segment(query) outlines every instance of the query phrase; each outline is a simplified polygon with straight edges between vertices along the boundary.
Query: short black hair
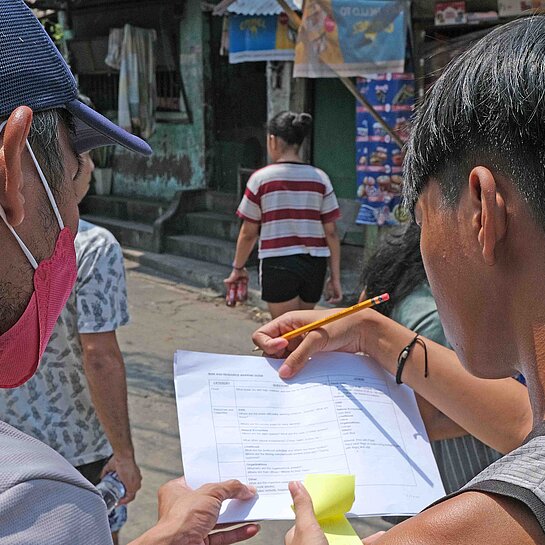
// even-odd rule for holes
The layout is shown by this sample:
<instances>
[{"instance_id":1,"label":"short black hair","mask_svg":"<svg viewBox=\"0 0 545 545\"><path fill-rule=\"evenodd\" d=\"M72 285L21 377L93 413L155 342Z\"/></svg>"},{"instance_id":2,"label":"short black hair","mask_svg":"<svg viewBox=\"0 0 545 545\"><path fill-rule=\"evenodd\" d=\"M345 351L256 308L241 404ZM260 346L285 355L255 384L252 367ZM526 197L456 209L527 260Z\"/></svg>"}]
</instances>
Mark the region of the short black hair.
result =
<instances>
[{"instance_id":1,"label":"short black hair","mask_svg":"<svg viewBox=\"0 0 545 545\"><path fill-rule=\"evenodd\" d=\"M298 113L290 111L283 111L271 118L267 124L267 132L284 140L287 144L300 146L307 135L309 134L312 127L312 116L307 113Z\"/></svg>"},{"instance_id":2,"label":"short black hair","mask_svg":"<svg viewBox=\"0 0 545 545\"><path fill-rule=\"evenodd\" d=\"M459 57L452 61L424 98L414 117L405 160L404 195L405 204L411 212L428 181L432 178L439 184L446 205L454 206L458 201L472 168L479 165L487 166L496 175L503 175L513 183L529 206L536 221L545 228L545 16L532 16L513 21L495 29Z\"/></svg>"}]
</instances>

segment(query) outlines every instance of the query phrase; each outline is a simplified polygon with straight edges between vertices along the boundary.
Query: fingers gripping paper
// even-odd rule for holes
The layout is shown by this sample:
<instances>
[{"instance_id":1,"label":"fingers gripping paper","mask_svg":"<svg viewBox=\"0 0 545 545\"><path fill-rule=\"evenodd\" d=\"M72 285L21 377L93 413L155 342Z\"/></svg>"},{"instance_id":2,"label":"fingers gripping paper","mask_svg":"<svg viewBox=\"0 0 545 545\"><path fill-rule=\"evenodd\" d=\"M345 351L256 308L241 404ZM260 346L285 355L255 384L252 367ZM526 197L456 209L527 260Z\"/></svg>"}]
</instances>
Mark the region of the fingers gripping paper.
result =
<instances>
[{"instance_id":1,"label":"fingers gripping paper","mask_svg":"<svg viewBox=\"0 0 545 545\"><path fill-rule=\"evenodd\" d=\"M312 499L314 511L319 524L323 531L330 545L361 545L361 541L353 528L345 516L350 510L355 500L355 475L315 474L317 475L308 475L305 479L304 484Z\"/></svg>"}]
</instances>

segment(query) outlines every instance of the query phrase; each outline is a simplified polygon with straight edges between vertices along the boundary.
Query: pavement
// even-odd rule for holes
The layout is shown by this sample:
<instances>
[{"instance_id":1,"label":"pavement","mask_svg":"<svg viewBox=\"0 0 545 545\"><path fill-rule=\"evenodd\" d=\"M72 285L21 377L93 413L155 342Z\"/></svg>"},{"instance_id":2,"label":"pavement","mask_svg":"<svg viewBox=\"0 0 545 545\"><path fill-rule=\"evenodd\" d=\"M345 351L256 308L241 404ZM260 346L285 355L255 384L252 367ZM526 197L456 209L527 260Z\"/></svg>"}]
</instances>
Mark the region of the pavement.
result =
<instances>
[{"instance_id":1,"label":"pavement","mask_svg":"<svg viewBox=\"0 0 545 545\"><path fill-rule=\"evenodd\" d=\"M123 248L123 253L126 259L133 261L144 267L149 268L159 273L170 277L190 286L211 290L217 293L224 293L225 289L223 281L231 272L231 268L224 265L217 264L165 253L161 254L129 248ZM247 268L249 272L248 300L247 305L260 308L266 310L266 304L261 299L258 278L257 266Z\"/></svg>"},{"instance_id":2,"label":"pavement","mask_svg":"<svg viewBox=\"0 0 545 545\"><path fill-rule=\"evenodd\" d=\"M269 318L258 306L251 304L227 308L221 291L193 287L173 276L165 275L166 266L157 271L149 268L153 261L136 261L126 259L129 306L132 322L118 331L119 342L126 362L131 424L137 460L143 475L143 485L134 502L129 505L129 520L121 535L121 544L126 545L153 525L157 519L157 491L161 484L183 474L172 374L173 353L178 349L235 354L252 354L251 333ZM247 543L252 545L281 544L286 531L292 524L288 521L262 522L262 532ZM380 519L361 519L353 524L362 537L390 526ZM223 284L215 284L213 266L196 262L192 274L202 277L200 283L205 279L211 287L215 285L223 288ZM174 261L167 266L175 268L181 264ZM130 251L126 251L124 256L134 255ZM225 276L219 271L222 280Z\"/></svg>"}]
</instances>

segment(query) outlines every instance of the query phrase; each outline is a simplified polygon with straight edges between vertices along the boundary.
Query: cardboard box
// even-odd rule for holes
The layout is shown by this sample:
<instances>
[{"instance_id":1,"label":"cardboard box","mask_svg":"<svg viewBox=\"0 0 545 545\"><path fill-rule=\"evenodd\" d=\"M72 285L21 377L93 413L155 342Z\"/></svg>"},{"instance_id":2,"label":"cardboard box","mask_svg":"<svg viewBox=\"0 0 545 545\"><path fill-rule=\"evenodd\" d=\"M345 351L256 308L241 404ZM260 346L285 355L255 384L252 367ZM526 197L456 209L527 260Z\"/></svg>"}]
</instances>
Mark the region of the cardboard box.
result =
<instances>
[{"instance_id":1,"label":"cardboard box","mask_svg":"<svg viewBox=\"0 0 545 545\"><path fill-rule=\"evenodd\" d=\"M449 25L464 24L467 22L465 1L457 1L455 2L444 2L436 3L435 8L435 25L441 26L442 25Z\"/></svg>"}]
</instances>

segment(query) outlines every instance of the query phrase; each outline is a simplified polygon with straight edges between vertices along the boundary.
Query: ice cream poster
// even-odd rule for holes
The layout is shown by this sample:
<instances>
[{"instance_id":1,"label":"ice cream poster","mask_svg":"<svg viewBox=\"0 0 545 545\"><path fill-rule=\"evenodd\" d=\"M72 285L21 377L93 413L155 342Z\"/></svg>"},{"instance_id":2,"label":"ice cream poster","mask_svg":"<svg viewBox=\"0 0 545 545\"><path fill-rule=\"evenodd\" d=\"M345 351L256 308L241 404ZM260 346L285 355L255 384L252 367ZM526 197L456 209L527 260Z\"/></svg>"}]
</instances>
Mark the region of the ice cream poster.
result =
<instances>
[{"instance_id":1,"label":"ice cream poster","mask_svg":"<svg viewBox=\"0 0 545 545\"><path fill-rule=\"evenodd\" d=\"M348 77L390 72L403 72L404 68L409 4L404 0L368 0L364 2L360 0L306 0L304 9L302 25L298 33L295 57L294 77L308 77L312 78L344 76Z\"/></svg>"},{"instance_id":2,"label":"ice cream poster","mask_svg":"<svg viewBox=\"0 0 545 545\"><path fill-rule=\"evenodd\" d=\"M357 103L356 110L356 145L357 197L361 204L356 223L375 225L394 225L408 220L406 212L401 205L402 169L403 156L402 151L381 126L364 107ZM359 78L357 83L359 91L366 97L369 102L403 141L407 140L411 114L413 109L415 96L414 75L410 73L381 74L371 78Z\"/></svg>"},{"instance_id":3,"label":"ice cream poster","mask_svg":"<svg viewBox=\"0 0 545 545\"><path fill-rule=\"evenodd\" d=\"M244 62L271 61L293 61L296 34L289 26L287 14L283 13L279 15L257 16L229 15L229 62L233 64Z\"/></svg>"}]
</instances>

